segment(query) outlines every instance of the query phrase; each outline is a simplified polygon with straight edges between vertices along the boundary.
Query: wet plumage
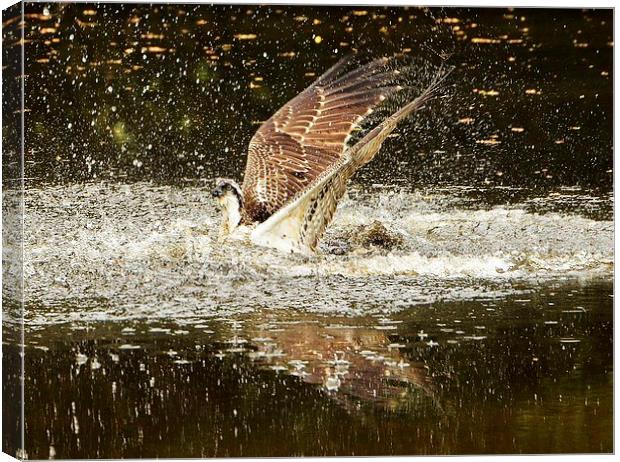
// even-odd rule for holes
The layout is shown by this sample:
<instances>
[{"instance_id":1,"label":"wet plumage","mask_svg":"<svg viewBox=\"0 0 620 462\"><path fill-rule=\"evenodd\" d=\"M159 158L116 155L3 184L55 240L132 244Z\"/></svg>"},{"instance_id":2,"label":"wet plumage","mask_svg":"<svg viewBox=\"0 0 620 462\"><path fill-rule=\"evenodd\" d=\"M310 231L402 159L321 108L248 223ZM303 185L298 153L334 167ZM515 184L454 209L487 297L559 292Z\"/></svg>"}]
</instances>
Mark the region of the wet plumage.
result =
<instances>
[{"instance_id":1,"label":"wet plumage","mask_svg":"<svg viewBox=\"0 0 620 462\"><path fill-rule=\"evenodd\" d=\"M252 233L252 242L288 251L313 252L332 217L351 177L378 152L383 142L401 120L422 107L436 92L447 73L442 67L427 88L412 101L374 127L359 141L352 146L348 146L351 137L369 115L387 98L402 90L402 86L397 84L400 71L390 58L380 58L351 70L345 70L351 63L351 58L345 58L328 70L309 87L286 104L261 126L250 141L246 168L239 202L241 224L258 224Z\"/></svg>"}]
</instances>

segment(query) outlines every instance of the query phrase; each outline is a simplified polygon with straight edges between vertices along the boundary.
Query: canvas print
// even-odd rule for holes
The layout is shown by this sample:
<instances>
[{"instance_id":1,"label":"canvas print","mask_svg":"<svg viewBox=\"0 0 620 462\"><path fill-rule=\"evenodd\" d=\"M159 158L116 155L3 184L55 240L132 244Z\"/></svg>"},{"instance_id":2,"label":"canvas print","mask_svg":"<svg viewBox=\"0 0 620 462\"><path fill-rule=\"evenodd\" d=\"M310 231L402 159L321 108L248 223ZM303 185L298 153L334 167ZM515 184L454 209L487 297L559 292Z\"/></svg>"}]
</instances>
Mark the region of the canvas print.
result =
<instances>
[{"instance_id":1,"label":"canvas print","mask_svg":"<svg viewBox=\"0 0 620 462\"><path fill-rule=\"evenodd\" d=\"M599 453L613 453L613 9L448 7L255 4L20 2L2 11L3 386L3 452L20 459L84 459Z\"/></svg>"}]
</instances>

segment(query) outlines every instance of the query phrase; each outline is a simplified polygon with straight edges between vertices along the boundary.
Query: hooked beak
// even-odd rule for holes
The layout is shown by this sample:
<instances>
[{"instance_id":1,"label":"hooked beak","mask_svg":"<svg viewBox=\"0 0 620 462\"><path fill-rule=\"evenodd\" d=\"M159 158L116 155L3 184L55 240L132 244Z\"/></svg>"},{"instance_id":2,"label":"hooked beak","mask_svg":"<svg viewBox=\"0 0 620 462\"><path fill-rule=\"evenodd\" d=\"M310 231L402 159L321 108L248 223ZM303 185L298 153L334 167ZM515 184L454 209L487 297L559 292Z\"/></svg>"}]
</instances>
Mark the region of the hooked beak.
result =
<instances>
[{"instance_id":1,"label":"hooked beak","mask_svg":"<svg viewBox=\"0 0 620 462\"><path fill-rule=\"evenodd\" d=\"M214 188L211 192L212 197L214 198L218 198L222 196L222 190L219 188Z\"/></svg>"}]
</instances>

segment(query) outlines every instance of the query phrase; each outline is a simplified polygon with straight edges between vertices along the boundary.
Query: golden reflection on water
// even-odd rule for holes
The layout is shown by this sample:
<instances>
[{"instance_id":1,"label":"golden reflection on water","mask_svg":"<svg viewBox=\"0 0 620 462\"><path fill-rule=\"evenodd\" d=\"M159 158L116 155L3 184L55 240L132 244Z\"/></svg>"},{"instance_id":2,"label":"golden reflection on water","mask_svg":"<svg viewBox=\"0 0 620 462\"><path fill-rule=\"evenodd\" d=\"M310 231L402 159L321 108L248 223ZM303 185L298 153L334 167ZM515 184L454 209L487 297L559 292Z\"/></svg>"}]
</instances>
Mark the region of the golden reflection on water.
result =
<instances>
[{"instance_id":1,"label":"golden reflection on water","mask_svg":"<svg viewBox=\"0 0 620 462\"><path fill-rule=\"evenodd\" d=\"M224 99L231 99L237 110L253 112L239 128L225 162L231 171L241 165L249 134L256 128L252 120L264 120L282 102L295 94L343 54L361 52L380 54L387 50L415 57L425 55L454 60L457 65L451 107L441 109L444 120L430 123L444 125L445 140L417 133L424 153L446 152L442 159L459 165L442 170L456 172L470 170L462 175L483 182L529 181L546 184L549 178L536 176L533 171L549 167L539 156L551 150L566 161L583 148L599 164L603 156L592 152L593 141L571 136L565 125L584 125L600 131L600 111L586 111L587 107L602 103L598 82L592 89L564 88L557 81L557 70L535 73L550 64L545 54L559 45L574 48L573 76L583 66L595 73L608 90L611 77L608 63L599 59L599 54L613 47L611 36L605 36L605 21L590 11L576 12L561 37L545 35L540 22L549 12L522 14L521 10L459 10L358 8L314 9L301 7L294 10L266 6L218 10L214 7L152 6L148 7L39 4L30 6L21 25L17 16L4 20L4 27L25 27L26 37L7 38L9 47L26 45L28 74L42 77L27 104L37 106L25 123L39 147L34 178L58 177L59 169L43 168L62 152L90 167L70 173L98 178L117 171L121 177L152 175L171 176L171 168L180 170L174 177L202 175L196 144L217 157L234 123ZM136 142L118 147L112 128L116 122L124 122ZM513 125L524 129L521 139L503 139L501 147L489 141L491 133L510 132ZM510 166L510 152L529 152L532 171ZM80 120L84 120L93 144L76 149L81 143L75 138ZM196 122L191 130L166 118L179 119L178 111L192 112L188 117ZM122 95L123 105L117 104L118 95L104 92L111 82L131 93ZM293 41L276 38L272 24L291 29ZM152 111L152 98L167 100L174 93L167 111ZM53 132L71 123L74 128L63 138L54 138ZM100 124L112 104L118 108L111 123ZM477 162L468 166L463 151L474 150ZM54 128L44 120L49 110L58 114ZM557 114L558 96L571 104ZM140 114L152 114L148 122L135 123ZM154 147L148 159L139 159L151 143ZM71 111L62 106L65 99L75 99ZM200 116L204 113L215 114L213 125ZM163 170L156 167L159 158L168 160ZM474 118L477 124L462 124L459 120ZM449 128L460 124L467 125L467 131ZM583 110L574 110L579 101L585 103ZM600 135L597 150L605 150ZM255 70L264 81L253 80ZM533 112L539 120L527 122ZM557 170L552 178L566 177ZM500 180L496 171L507 173ZM153 144L153 134L162 139ZM576 18L585 23L574 26ZM550 126L543 132L534 128ZM166 152L173 147L178 154Z\"/></svg>"}]
</instances>

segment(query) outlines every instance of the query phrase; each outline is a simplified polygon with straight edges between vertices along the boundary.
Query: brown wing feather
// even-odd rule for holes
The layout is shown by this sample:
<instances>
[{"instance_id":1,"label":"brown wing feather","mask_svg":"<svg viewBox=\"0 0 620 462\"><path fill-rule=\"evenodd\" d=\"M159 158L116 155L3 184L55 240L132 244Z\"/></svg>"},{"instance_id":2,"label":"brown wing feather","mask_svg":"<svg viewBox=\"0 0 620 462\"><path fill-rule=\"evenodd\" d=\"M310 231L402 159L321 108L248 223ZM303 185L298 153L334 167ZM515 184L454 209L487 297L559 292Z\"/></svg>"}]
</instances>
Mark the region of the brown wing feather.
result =
<instances>
[{"instance_id":1,"label":"brown wing feather","mask_svg":"<svg viewBox=\"0 0 620 462\"><path fill-rule=\"evenodd\" d=\"M287 103L259 128L249 144L247 164L242 189L244 197L245 221L264 221L292 198L307 187L323 172L336 162L343 154L348 138L361 121L384 99L402 88L393 84L398 71L388 70L389 59L381 57L350 72L340 75L349 61L341 60L304 91Z\"/></svg>"},{"instance_id":2,"label":"brown wing feather","mask_svg":"<svg viewBox=\"0 0 620 462\"><path fill-rule=\"evenodd\" d=\"M289 252L313 252L334 215L340 200L344 195L349 180L362 166L372 160L388 136L396 127L400 121L421 108L437 94L441 84L450 72L441 67L432 82L419 96L386 119L373 129L352 147L348 149L342 157L325 171L305 190L292 199L289 203L266 221L257 226L252 233L252 239L255 243L277 248Z\"/></svg>"}]
</instances>

